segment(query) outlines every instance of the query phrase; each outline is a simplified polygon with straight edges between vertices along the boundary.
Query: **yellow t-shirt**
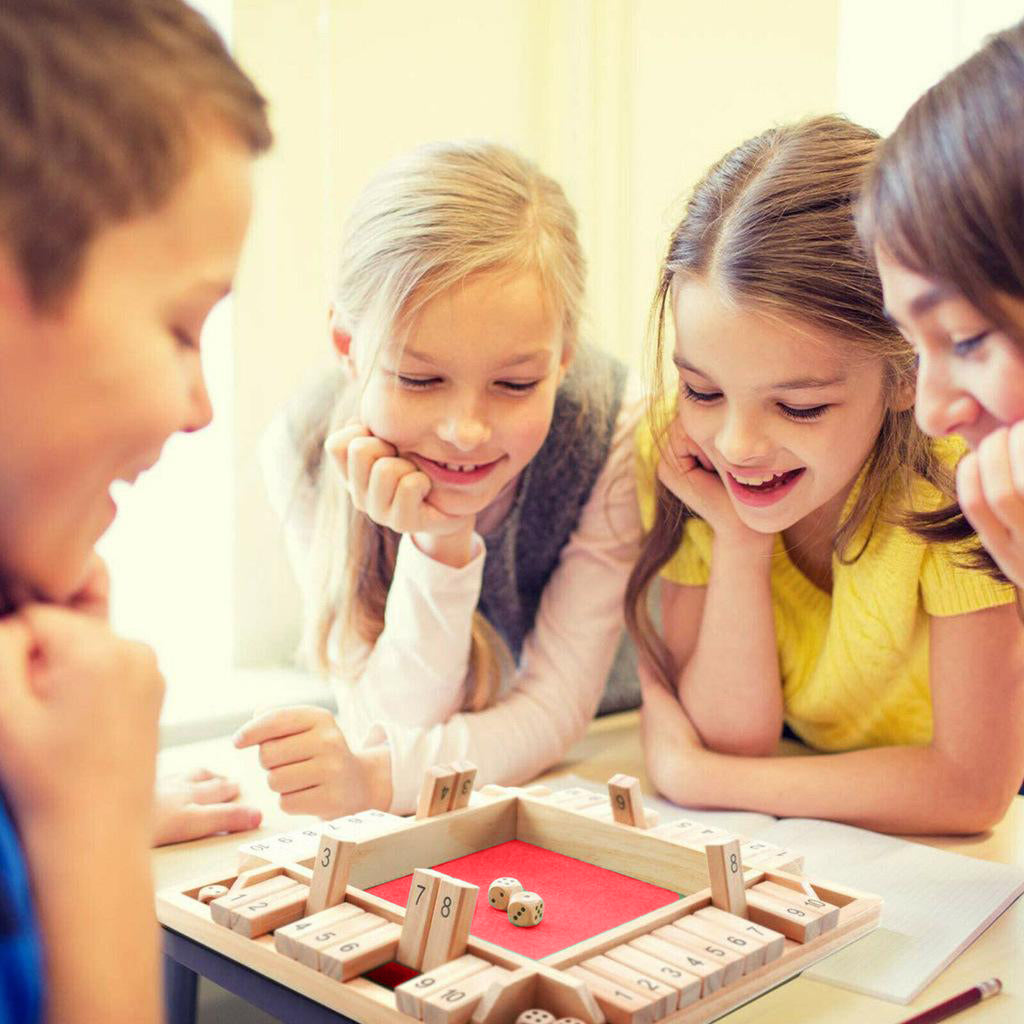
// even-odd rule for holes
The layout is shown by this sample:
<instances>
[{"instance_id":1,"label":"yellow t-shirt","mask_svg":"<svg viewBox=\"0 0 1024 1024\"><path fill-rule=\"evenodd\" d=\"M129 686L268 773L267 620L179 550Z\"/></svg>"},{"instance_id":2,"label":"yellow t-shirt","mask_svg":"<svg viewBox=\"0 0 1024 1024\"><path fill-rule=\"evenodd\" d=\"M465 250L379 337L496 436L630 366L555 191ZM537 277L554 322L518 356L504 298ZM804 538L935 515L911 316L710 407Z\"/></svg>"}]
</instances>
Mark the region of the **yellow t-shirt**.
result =
<instances>
[{"instance_id":1,"label":"yellow t-shirt","mask_svg":"<svg viewBox=\"0 0 1024 1024\"><path fill-rule=\"evenodd\" d=\"M879 519L859 560L847 565L832 557L832 594L822 591L799 570L786 553L781 536L776 536L771 573L772 600L785 718L791 729L812 747L830 752L888 745L922 745L931 741L933 724L929 676L929 616L951 616L1014 602L1014 587L1000 584L979 571L961 568L965 550L957 544L927 544L906 529ZM697 587L708 584L713 531L703 520L689 519L679 549L660 571L664 580ZM643 423L637 431L638 490L645 529L653 524L655 450L649 427ZM948 500L933 486L919 478L913 486L910 507L920 511L938 508ZM933 443L940 458L953 466L966 449L961 440L943 439ZM867 523L851 548L858 551L868 528ZM846 504L848 510L858 491L859 480Z\"/></svg>"}]
</instances>

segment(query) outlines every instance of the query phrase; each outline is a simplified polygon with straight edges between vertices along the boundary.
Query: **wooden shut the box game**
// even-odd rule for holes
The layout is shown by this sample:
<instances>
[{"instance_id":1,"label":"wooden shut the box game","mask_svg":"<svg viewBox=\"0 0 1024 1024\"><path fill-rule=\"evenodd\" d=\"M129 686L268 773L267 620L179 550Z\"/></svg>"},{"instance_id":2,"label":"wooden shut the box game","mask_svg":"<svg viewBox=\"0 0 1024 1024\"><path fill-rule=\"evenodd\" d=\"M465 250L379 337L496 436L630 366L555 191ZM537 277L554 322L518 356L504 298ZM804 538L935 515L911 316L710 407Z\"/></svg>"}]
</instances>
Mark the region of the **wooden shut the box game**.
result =
<instances>
[{"instance_id":1,"label":"wooden shut the box game","mask_svg":"<svg viewBox=\"0 0 1024 1024\"><path fill-rule=\"evenodd\" d=\"M475 772L466 762L428 772L415 819L370 811L244 845L237 866L158 893L158 917L164 926L361 1024L551 1024L568 1018L585 1024L691 1024L713 1020L872 929L880 919L881 899L803 875L799 855L688 820L657 826L643 806L636 780L621 775L611 778L607 795L576 788L552 792L545 787L472 789Z\"/></svg>"}]
</instances>

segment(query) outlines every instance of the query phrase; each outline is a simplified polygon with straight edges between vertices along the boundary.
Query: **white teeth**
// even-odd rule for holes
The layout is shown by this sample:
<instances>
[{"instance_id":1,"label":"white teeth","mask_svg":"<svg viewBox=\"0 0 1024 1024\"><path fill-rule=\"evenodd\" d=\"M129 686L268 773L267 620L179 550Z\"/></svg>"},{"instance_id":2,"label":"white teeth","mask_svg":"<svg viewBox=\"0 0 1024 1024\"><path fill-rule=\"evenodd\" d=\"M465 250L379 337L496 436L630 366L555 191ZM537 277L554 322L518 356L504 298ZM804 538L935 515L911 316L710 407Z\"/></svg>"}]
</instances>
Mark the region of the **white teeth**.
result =
<instances>
[{"instance_id":1,"label":"white teeth","mask_svg":"<svg viewBox=\"0 0 1024 1024\"><path fill-rule=\"evenodd\" d=\"M775 479L783 474L770 474L762 476L752 477L746 477L740 476L734 473L733 476L736 481L747 486L759 486Z\"/></svg>"},{"instance_id":2,"label":"white teeth","mask_svg":"<svg viewBox=\"0 0 1024 1024\"><path fill-rule=\"evenodd\" d=\"M447 469L458 472L473 472L477 467L476 465L462 465L458 464L442 463L443 466Z\"/></svg>"}]
</instances>

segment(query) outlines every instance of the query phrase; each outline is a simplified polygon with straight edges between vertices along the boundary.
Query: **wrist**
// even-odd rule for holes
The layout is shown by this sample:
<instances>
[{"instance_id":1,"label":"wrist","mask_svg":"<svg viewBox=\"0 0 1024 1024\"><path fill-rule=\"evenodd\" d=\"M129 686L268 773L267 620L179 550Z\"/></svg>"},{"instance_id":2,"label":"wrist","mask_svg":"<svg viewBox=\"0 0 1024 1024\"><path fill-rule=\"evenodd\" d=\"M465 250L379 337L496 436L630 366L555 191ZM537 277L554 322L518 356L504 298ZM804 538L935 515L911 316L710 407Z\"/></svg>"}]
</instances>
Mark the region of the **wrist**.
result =
<instances>
[{"instance_id":1,"label":"wrist","mask_svg":"<svg viewBox=\"0 0 1024 1024\"><path fill-rule=\"evenodd\" d=\"M410 535L417 548L426 556L453 568L463 568L472 560L476 553L475 548L473 524L472 520L467 526L451 533L441 535L424 532L417 532Z\"/></svg>"},{"instance_id":2,"label":"wrist","mask_svg":"<svg viewBox=\"0 0 1024 1024\"><path fill-rule=\"evenodd\" d=\"M749 529L740 534L715 534L712 543L712 564L731 563L743 568L763 569L769 566L774 546L775 534L763 534Z\"/></svg>"},{"instance_id":3,"label":"wrist","mask_svg":"<svg viewBox=\"0 0 1024 1024\"><path fill-rule=\"evenodd\" d=\"M362 770L364 783L362 791L366 794L367 808L387 811L391 806L393 794L390 751L386 744L365 749L356 755Z\"/></svg>"}]
</instances>

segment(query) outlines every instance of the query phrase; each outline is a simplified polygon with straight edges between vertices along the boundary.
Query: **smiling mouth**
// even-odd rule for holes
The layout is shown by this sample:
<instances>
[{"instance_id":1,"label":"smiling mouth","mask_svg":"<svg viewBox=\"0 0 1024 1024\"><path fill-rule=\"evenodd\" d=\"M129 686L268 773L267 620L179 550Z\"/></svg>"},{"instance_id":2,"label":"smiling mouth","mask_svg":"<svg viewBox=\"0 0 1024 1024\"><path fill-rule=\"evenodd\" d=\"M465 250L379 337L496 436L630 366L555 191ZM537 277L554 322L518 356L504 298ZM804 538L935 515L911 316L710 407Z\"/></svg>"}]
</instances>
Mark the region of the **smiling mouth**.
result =
<instances>
[{"instance_id":1,"label":"smiling mouth","mask_svg":"<svg viewBox=\"0 0 1024 1024\"><path fill-rule=\"evenodd\" d=\"M485 478L502 461L502 457L488 462L451 462L432 459L417 454L413 459L431 478L437 482L449 484L470 484Z\"/></svg>"},{"instance_id":2,"label":"smiling mouth","mask_svg":"<svg viewBox=\"0 0 1024 1024\"><path fill-rule=\"evenodd\" d=\"M737 474L729 473L735 482L748 489L757 492L768 492L780 488L793 479L804 470L798 469L778 474L751 476L741 476Z\"/></svg>"}]
</instances>

